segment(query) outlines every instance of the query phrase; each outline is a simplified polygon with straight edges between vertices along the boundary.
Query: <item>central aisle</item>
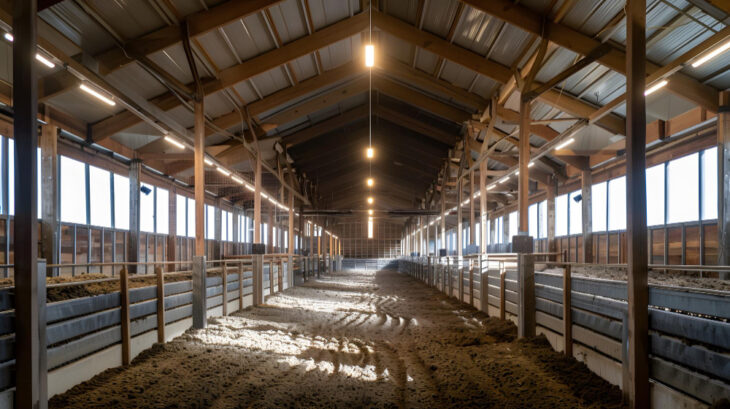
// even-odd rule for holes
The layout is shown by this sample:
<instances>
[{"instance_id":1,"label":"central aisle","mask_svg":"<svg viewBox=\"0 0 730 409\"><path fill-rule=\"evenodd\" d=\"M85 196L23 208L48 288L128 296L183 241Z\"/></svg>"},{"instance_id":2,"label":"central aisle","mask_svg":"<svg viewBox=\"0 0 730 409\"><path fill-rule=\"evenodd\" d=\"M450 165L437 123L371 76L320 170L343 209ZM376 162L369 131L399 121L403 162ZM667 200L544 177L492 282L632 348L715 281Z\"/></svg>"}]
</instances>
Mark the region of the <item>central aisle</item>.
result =
<instances>
[{"instance_id":1,"label":"central aisle","mask_svg":"<svg viewBox=\"0 0 730 409\"><path fill-rule=\"evenodd\" d=\"M465 307L407 276L392 271L339 273L309 282L267 299L267 304L226 317L211 319L206 330L190 331L166 345L157 345L137 358L130 367L110 370L52 400L50 407L210 407L219 408L242 407L348 407L473 407L518 408L621 407L620 390L611 387L580 364L553 351L542 338L527 342L515 340L516 327Z\"/></svg>"}]
</instances>

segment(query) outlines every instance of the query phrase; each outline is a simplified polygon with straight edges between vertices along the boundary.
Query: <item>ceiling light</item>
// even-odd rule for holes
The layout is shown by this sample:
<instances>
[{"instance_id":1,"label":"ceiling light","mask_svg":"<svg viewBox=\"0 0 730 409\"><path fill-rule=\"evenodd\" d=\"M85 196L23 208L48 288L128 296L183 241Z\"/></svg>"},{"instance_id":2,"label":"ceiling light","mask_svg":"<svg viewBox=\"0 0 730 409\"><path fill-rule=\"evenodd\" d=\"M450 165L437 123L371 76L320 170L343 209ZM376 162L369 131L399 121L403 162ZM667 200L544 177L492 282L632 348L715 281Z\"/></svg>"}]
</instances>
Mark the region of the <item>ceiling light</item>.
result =
<instances>
[{"instance_id":1,"label":"ceiling light","mask_svg":"<svg viewBox=\"0 0 730 409\"><path fill-rule=\"evenodd\" d=\"M367 203L369 204L373 204L374 202L374 201L373 197L368 197L367 199Z\"/></svg>"},{"instance_id":2,"label":"ceiling light","mask_svg":"<svg viewBox=\"0 0 730 409\"><path fill-rule=\"evenodd\" d=\"M714 58L718 55L730 49L730 41L727 41L726 43L706 54L704 56L692 63L692 67L696 68L700 66L706 62Z\"/></svg>"},{"instance_id":3,"label":"ceiling light","mask_svg":"<svg viewBox=\"0 0 730 409\"><path fill-rule=\"evenodd\" d=\"M49 68L51 68L51 69L55 67L55 64L51 61L42 55L38 53L37 53L35 57L37 61L41 62L43 64Z\"/></svg>"},{"instance_id":4,"label":"ceiling light","mask_svg":"<svg viewBox=\"0 0 730 409\"><path fill-rule=\"evenodd\" d=\"M533 167L535 163L533 162L529 162L528 164L528 168L529 168Z\"/></svg>"},{"instance_id":5,"label":"ceiling light","mask_svg":"<svg viewBox=\"0 0 730 409\"><path fill-rule=\"evenodd\" d=\"M205 157L204 158L204 163L209 166L213 166L214 164L211 160Z\"/></svg>"},{"instance_id":6,"label":"ceiling light","mask_svg":"<svg viewBox=\"0 0 730 409\"><path fill-rule=\"evenodd\" d=\"M232 180L238 183L243 185L244 183L244 181L240 178L234 175L233 177L232 175Z\"/></svg>"},{"instance_id":7,"label":"ceiling light","mask_svg":"<svg viewBox=\"0 0 730 409\"><path fill-rule=\"evenodd\" d=\"M245 188L253 192L254 191L255 191L254 187L253 187L248 184L247 185L246 183Z\"/></svg>"},{"instance_id":8,"label":"ceiling light","mask_svg":"<svg viewBox=\"0 0 730 409\"><path fill-rule=\"evenodd\" d=\"M556 150L560 150L566 147L574 142L574 138L571 138L563 142L554 149Z\"/></svg>"},{"instance_id":9,"label":"ceiling light","mask_svg":"<svg viewBox=\"0 0 730 409\"><path fill-rule=\"evenodd\" d=\"M368 186L372 186L374 185L374 181L373 178L368 178L367 180L367 184Z\"/></svg>"},{"instance_id":10,"label":"ceiling light","mask_svg":"<svg viewBox=\"0 0 730 409\"><path fill-rule=\"evenodd\" d=\"M662 88L668 84L668 80L662 80L661 82L657 83L649 88L645 91L644 95L647 96L653 93Z\"/></svg>"},{"instance_id":11,"label":"ceiling light","mask_svg":"<svg viewBox=\"0 0 730 409\"><path fill-rule=\"evenodd\" d=\"M503 183L507 182L509 178L509 176L508 176L504 178L499 181L498 183L502 184Z\"/></svg>"},{"instance_id":12,"label":"ceiling light","mask_svg":"<svg viewBox=\"0 0 730 409\"><path fill-rule=\"evenodd\" d=\"M185 146L174 138L168 135L167 134L164 138L164 140L173 145L181 149L185 149Z\"/></svg>"},{"instance_id":13,"label":"ceiling light","mask_svg":"<svg viewBox=\"0 0 730 409\"><path fill-rule=\"evenodd\" d=\"M374 156L374 149L372 147L368 147L366 151L366 157L369 158L373 158Z\"/></svg>"},{"instance_id":14,"label":"ceiling light","mask_svg":"<svg viewBox=\"0 0 730 409\"><path fill-rule=\"evenodd\" d=\"M4 35L4 37L7 41L12 42L14 41L14 38L12 34L8 32L7 31Z\"/></svg>"},{"instance_id":15,"label":"ceiling light","mask_svg":"<svg viewBox=\"0 0 730 409\"><path fill-rule=\"evenodd\" d=\"M490 185L488 188L487 186L487 190L491 190L495 188L495 185Z\"/></svg>"},{"instance_id":16,"label":"ceiling light","mask_svg":"<svg viewBox=\"0 0 730 409\"><path fill-rule=\"evenodd\" d=\"M374 211L371 209L369 209L368 212L369 215L373 215Z\"/></svg>"},{"instance_id":17,"label":"ceiling light","mask_svg":"<svg viewBox=\"0 0 730 409\"><path fill-rule=\"evenodd\" d=\"M365 63L366 67L373 67L374 65L374 45L370 44L369 44L365 46Z\"/></svg>"},{"instance_id":18,"label":"ceiling light","mask_svg":"<svg viewBox=\"0 0 730 409\"><path fill-rule=\"evenodd\" d=\"M80 84L80 89L89 94L109 105L112 106L116 105L115 101L109 97L100 92L95 89L88 86L84 83Z\"/></svg>"},{"instance_id":19,"label":"ceiling light","mask_svg":"<svg viewBox=\"0 0 730 409\"><path fill-rule=\"evenodd\" d=\"M216 170L220 173L226 176L230 176L231 173L225 169L221 167L217 167Z\"/></svg>"}]
</instances>

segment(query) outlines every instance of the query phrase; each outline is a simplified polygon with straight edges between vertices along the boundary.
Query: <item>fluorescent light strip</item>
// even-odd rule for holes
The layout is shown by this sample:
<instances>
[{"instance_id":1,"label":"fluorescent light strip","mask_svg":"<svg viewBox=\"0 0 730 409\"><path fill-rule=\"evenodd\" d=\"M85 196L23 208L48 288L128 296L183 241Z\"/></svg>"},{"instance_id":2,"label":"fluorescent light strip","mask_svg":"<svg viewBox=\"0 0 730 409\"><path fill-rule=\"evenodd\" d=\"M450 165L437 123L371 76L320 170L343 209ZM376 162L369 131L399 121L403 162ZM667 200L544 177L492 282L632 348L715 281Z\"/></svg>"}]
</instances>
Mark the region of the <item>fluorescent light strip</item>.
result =
<instances>
[{"instance_id":1,"label":"fluorescent light strip","mask_svg":"<svg viewBox=\"0 0 730 409\"><path fill-rule=\"evenodd\" d=\"M80 84L80 89L109 105L112 106L116 105L115 101L105 95L94 89L88 86L84 83Z\"/></svg>"},{"instance_id":2,"label":"fluorescent light strip","mask_svg":"<svg viewBox=\"0 0 730 409\"><path fill-rule=\"evenodd\" d=\"M12 34L8 32L7 31L4 35L4 37L7 41L12 42L14 41L14 38Z\"/></svg>"},{"instance_id":3,"label":"fluorescent light strip","mask_svg":"<svg viewBox=\"0 0 730 409\"><path fill-rule=\"evenodd\" d=\"M692 63L692 67L696 68L698 67L722 53L730 49L730 41L727 41L726 43L706 54L704 56Z\"/></svg>"},{"instance_id":4,"label":"fluorescent light strip","mask_svg":"<svg viewBox=\"0 0 730 409\"><path fill-rule=\"evenodd\" d=\"M244 181L240 178L237 176L233 175L232 178L233 182L234 180L235 182L243 185L244 183Z\"/></svg>"},{"instance_id":5,"label":"fluorescent light strip","mask_svg":"<svg viewBox=\"0 0 730 409\"><path fill-rule=\"evenodd\" d=\"M649 88L645 91L644 95L647 96L653 93L662 88L668 84L668 80L663 80L658 83L655 84Z\"/></svg>"},{"instance_id":6,"label":"fluorescent light strip","mask_svg":"<svg viewBox=\"0 0 730 409\"><path fill-rule=\"evenodd\" d=\"M174 138L168 135L166 135L165 137L164 135L164 140L173 145L181 149L185 149L185 146Z\"/></svg>"},{"instance_id":7,"label":"fluorescent light strip","mask_svg":"<svg viewBox=\"0 0 730 409\"><path fill-rule=\"evenodd\" d=\"M51 69L55 67L55 64L51 61L42 55L38 53L37 53L35 57L37 61L41 62L43 64L49 68L51 68Z\"/></svg>"},{"instance_id":8,"label":"fluorescent light strip","mask_svg":"<svg viewBox=\"0 0 730 409\"><path fill-rule=\"evenodd\" d=\"M210 159L206 158L204 158L204 163L209 166L213 166L214 164Z\"/></svg>"},{"instance_id":9,"label":"fluorescent light strip","mask_svg":"<svg viewBox=\"0 0 730 409\"><path fill-rule=\"evenodd\" d=\"M533 162L529 162L528 164L528 168L529 168L533 167L535 163Z\"/></svg>"},{"instance_id":10,"label":"fluorescent light strip","mask_svg":"<svg viewBox=\"0 0 730 409\"><path fill-rule=\"evenodd\" d=\"M563 142L554 149L556 150L560 150L568 146L574 142L575 141L574 138L571 138Z\"/></svg>"},{"instance_id":11,"label":"fluorescent light strip","mask_svg":"<svg viewBox=\"0 0 730 409\"><path fill-rule=\"evenodd\" d=\"M216 170L220 173L226 176L230 176L231 173L225 169L221 167L216 167Z\"/></svg>"}]
</instances>

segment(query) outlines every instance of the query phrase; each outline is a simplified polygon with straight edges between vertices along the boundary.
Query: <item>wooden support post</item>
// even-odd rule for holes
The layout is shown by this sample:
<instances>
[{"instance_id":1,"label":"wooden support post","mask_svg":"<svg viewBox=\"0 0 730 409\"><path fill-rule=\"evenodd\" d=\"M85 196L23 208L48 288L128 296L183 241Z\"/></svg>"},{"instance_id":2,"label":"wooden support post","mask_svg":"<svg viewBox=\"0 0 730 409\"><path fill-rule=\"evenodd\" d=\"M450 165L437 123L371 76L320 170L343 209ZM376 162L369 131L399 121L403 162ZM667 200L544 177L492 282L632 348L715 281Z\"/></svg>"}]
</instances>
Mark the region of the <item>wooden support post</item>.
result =
<instances>
[{"instance_id":1,"label":"wooden support post","mask_svg":"<svg viewBox=\"0 0 730 409\"><path fill-rule=\"evenodd\" d=\"M192 313L193 319L193 328L198 329L202 329L206 327L207 321L207 300L206 277L206 256L194 256L193 259L192 280L193 290L193 309Z\"/></svg>"},{"instance_id":2,"label":"wooden support post","mask_svg":"<svg viewBox=\"0 0 730 409\"><path fill-rule=\"evenodd\" d=\"M274 217L273 206L268 206L268 212L267 235L267 253L275 253L274 245L273 228L275 221Z\"/></svg>"},{"instance_id":3,"label":"wooden support post","mask_svg":"<svg viewBox=\"0 0 730 409\"><path fill-rule=\"evenodd\" d=\"M228 272L227 265L224 263L221 264L222 274L222 315L227 317L228 313Z\"/></svg>"},{"instance_id":4,"label":"wooden support post","mask_svg":"<svg viewBox=\"0 0 730 409\"><path fill-rule=\"evenodd\" d=\"M469 213L470 211L469 219L470 223L469 238L469 245L476 245L476 239L475 241L476 234L475 227L476 229L475 215L475 211L474 204L476 200L474 196L475 190L475 182L474 171L472 170L469 174Z\"/></svg>"},{"instance_id":5,"label":"wooden support post","mask_svg":"<svg viewBox=\"0 0 730 409\"><path fill-rule=\"evenodd\" d=\"M40 256L49 264L58 264L59 248L59 216L58 212L59 206L59 195L57 137L58 128L49 124L41 125L40 145L41 153L41 193L42 197L41 222L41 247ZM58 275L58 268L49 268L45 274L50 277Z\"/></svg>"},{"instance_id":6,"label":"wooden support post","mask_svg":"<svg viewBox=\"0 0 730 409\"><path fill-rule=\"evenodd\" d=\"M205 145L205 115L203 102L202 98L194 103L195 122L194 131L195 136L194 145L194 176L195 216L195 256L206 256L205 231L205 165L204 161Z\"/></svg>"},{"instance_id":7,"label":"wooden support post","mask_svg":"<svg viewBox=\"0 0 730 409\"><path fill-rule=\"evenodd\" d=\"M252 256L253 295L253 302L254 306L262 305L264 300L263 285L263 266L264 262L262 254L257 254Z\"/></svg>"},{"instance_id":8,"label":"wooden support post","mask_svg":"<svg viewBox=\"0 0 730 409\"><path fill-rule=\"evenodd\" d=\"M155 269L157 292L157 327L158 343L165 343L165 302L164 279L163 269L159 266L156 266Z\"/></svg>"},{"instance_id":9,"label":"wooden support post","mask_svg":"<svg viewBox=\"0 0 730 409\"><path fill-rule=\"evenodd\" d=\"M47 389L45 299L45 290L39 298L40 288L45 289L45 271L38 273L37 182L37 149L38 143L37 118L36 35L37 13L36 0L13 1L13 34L15 38L13 45L13 81L14 135L16 151L16 163L23 164L22 171L15 171L14 265L15 295L14 299L15 315L15 405L19 408L47 408Z\"/></svg>"},{"instance_id":10,"label":"wooden support post","mask_svg":"<svg viewBox=\"0 0 730 409\"><path fill-rule=\"evenodd\" d=\"M547 198L546 202L547 210L547 236L548 252L555 252L557 249L555 237L555 196L557 188L555 179L551 176L550 183L547 188Z\"/></svg>"},{"instance_id":11,"label":"wooden support post","mask_svg":"<svg viewBox=\"0 0 730 409\"><path fill-rule=\"evenodd\" d=\"M500 262L500 319L505 321L506 317L506 271L503 262Z\"/></svg>"},{"instance_id":12,"label":"wooden support post","mask_svg":"<svg viewBox=\"0 0 730 409\"><path fill-rule=\"evenodd\" d=\"M528 224L529 180L530 145L531 113L531 102L523 98L520 103L519 153L518 197L518 207L519 221L518 234L523 235L527 235L529 231Z\"/></svg>"},{"instance_id":13,"label":"wooden support post","mask_svg":"<svg viewBox=\"0 0 730 409\"><path fill-rule=\"evenodd\" d=\"M273 259L270 259L268 263L269 267L269 294L272 295L275 293L274 286L274 278L275 276L274 271L274 267L275 265Z\"/></svg>"},{"instance_id":14,"label":"wooden support post","mask_svg":"<svg viewBox=\"0 0 730 409\"><path fill-rule=\"evenodd\" d=\"M294 197L293 192L289 189L289 195L288 228L288 254L295 254L296 245L295 244L295 236L294 225L295 221L294 204ZM301 223L299 231L301 236ZM290 268L290 272L294 270Z\"/></svg>"},{"instance_id":15,"label":"wooden support post","mask_svg":"<svg viewBox=\"0 0 730 409\"><path fill-rule=\"evenodd\" d=\"M718 231L719 235L718 240L718 265L730 266L730 91L721 91L719 94L719 111L717 115L718 171ZM730 274L726 273L720 273L720 278L725 279L730 279Z\"/></svg>"},{"instance_id":16,"label":"wooden support post","mask_svg":"<svg viewBox=\"0 0 730 409\"><path fill-rule=\"evenodd\" d=\"M581 179L582 185L581 199L582 211L582 227L583 263L593 263L594 259L593 254L593 243L592 220L592 175L590 169L586 170L583 170Z\"/></svg>"},{"instance_id":17,"label":"wooden support post","mask_svg":"<svg viewBox=\"0 0 730 409\"><path fill-rule=\"evenodd\" d=\"M633 408L650 408L649 380L648 307L648 282L646 195L646 169L645 150L646 144L645 73L646 57L645 46L646 0L628 0L626 6L627 37L626 62L627 91L626 120L626 161L627 233L628 291L629 373L628 392L629 400Z\"/></svg>"},{"instance_id":18,"label":"wooden support post","mask_svg":"<svg viewBox=\"0 0 730 409\"><path fill-rule=\"evenodd\" d=\"M168 207L169 211L168 224L169 224L166 247L167 245L166 254L167 262L174 262L178 260L177 251L177 195L175 186L173 185L169 191L169 203ZM170 272L175 271L177 265L172 263L167 265L166 270ZM185 213L185 208L179 210L183 213Z\"/></svg>"},{"instance_id":19,"label":"wooden support post","mask_svg":"<svg viewBox=\"0 0 730 409\"><path fill-rule=\"evenodd\" d=\"M457 252L458 260L461 261L463 254L463 215L462 211L463 191L463 179L458 177L457 188L457 222L456 226L457 234Z\"/></svg>"},{"instance_id":20,"label":"wooden support post","mask_svg":"<svg viewBox=\"0 0 730 409\"><path fill-rule=\"evenodd\" d=\"M280 258L278 262L277 282L278 286L278 291L281 292L284 290L283 284L284 276L284 265L283 258Z\"/></svg>"},{"instance_id":21,"label":"wooden support post","mask_svg":"<svg viewBox=\"0 0 730 409\"><path fill-rule=\"evenodd\" d=\"M474 278L475 268L476 268L473 264L473 258L472 260L472 265L470 266L469 273L469 304L473 306L474 304Z\"/></svg>"},{"instance_id":22,"label":"wooden support post","mask_svg":"<svg viewBox=\"0 0 730 409\"><path fill-rule=\"evenodd\" d=\"M129 274L126 267L122 267L120 274L120 307L121 325L122 347L122 364L126 366L130 364L131 360L131 347L130 316L129 311L130 307L129 290Z\"/></svg>"},{"instance_id":23,"label":"wooden support post","mask_svg":"<svg viewBox=\"0 0 730 409\"><path fill-rule=\"evenodd\" d=\"M563 325L564 347L565 356L572 357L573 344L572 329L572 299L571 295L572 291L571 272L571 265L566 265L564 268L563 283Z\"/></svg>"},{"instance_id":24,"label":"wooden support post","mask_svg":"<svg viewBox=\"0 0 730 409\"><path fill-rule=\"evenodd\" d=\"M262 164L261 153L257 151L255 165L254 177L255 181L254 200L254 233L253 244L263 244L261 226L261 202Z\"/></svg>"},{"instance_id":25,"label":"wooden support post","mask_svg":"<svg viewBox=\"0 0 730 409\"><path fill-rule=\"evenodd\" d=\"M519 294L518 311L518 338L535 337L536 324L535 295L534 256L531 254L518 254L518 265Z\"/></svg>"},{"instance_id":26,"label":"wooden support post","mask_svg":"<svg viewBox=\"0 0 730 409\"><path fill-rule=\"evenodd\" d=\"M244 306L243 305L243 293L244 285L243 287L244 273L244 265L243 261L239 261L238 268L238 284L239 300L239 304L238 309L239 311L243 310Z\"/></svg>"},{"instance_id":27,"label":"wooden support post","mask_svg":"<svg viewBox=\"0 0 730 409\"><path fill-rule=\"evenodd\" d=\"M480 244L480 248L482 255L487 253L488 234L487 225L488 216L487 211L487 198L486 179L487 167L486 160L481 162L479 167L480 171L479 181L480 201L480 231L481 237Z\"/></svg>"},{"instance_id":28,"label":"wooden support post","mask_svg":"<svg viewBox=\"0 0 730 409\"><path fill-rule=\"evenodd\" d=\"M130 190L129 199L129 227L127 243L127 262L134 263L139 262L139 252L140 244L139 240L140 234L140 192L141 184L140 180L141 172L141 160L137 159L133 159L130 164L129 181ZM128 266L128 272L134 276L137 272L138 267L135 263Z\"/></svg>"},{"instance_id":29,"label":"wooden support post","mask_svg":"<svg viewBox=\"0 0 730 409\"><path fill-rule=\"evenodd\" d=\"M222 219L221 200L217 198L216 203L214 210L214 220L212 221L214 224L214 229L213 252L213 260L220 260L223 258L222 249Z\"/></svg>"},{"instance_id":30,"label":"wooden support post","mask_svg":"<svg viewBox=\"0 0 730 409\"><path fill-rule=\"evenodd\" d=\"M234 245L234 249L233 254L239 254L238 249L238 243L243 240L239 236L239 228L240 230L239 221L239 215L240 213L238 208L234 207L232 210L232 225L228 227L231 229L231 238Z\"/></svg>"}]
</instances>

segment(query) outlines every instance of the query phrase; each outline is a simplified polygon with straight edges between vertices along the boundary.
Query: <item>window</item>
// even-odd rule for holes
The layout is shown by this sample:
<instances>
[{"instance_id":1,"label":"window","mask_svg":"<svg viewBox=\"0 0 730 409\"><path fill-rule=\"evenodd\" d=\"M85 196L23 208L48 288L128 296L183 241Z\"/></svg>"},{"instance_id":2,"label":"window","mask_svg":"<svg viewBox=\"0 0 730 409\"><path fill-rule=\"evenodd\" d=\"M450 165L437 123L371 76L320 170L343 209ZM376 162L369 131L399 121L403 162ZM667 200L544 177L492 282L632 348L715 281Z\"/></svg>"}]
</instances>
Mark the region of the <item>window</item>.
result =
<instances>
[{"instance_id":1,"label":"window","mask_svg":"<svg viewBox=\"0 0 730 409\"><path fill-rule=\"evenodd\" d=\"M228 239L229 231L229 227L227 222L228 220L227 216L228 212L222 210L221 213L221 240L223 241L227 241Z\"/></svg>"},{"instance_id":2,"label":"window","mask_svg":"<svg viewBox=\"0 0 730 409\"><path fill-rule=\"evenodd\" d=\"M626 176L610 180L608 186L608 229L611 231L626 229Z\"/></svg>"},{"instance_id":3,"label":"window","mask_svg":"<svg viewBox=\"0 0 730 409\"><path fill-rule=\"evenodd\" d=\"M529 206L528 211L528 219L529 235L534 238L538 237L538 204L536 203Z\"/></svg>"},{"instance_id":4,"label":"window","mask_svg":"<svg viewBox=\"0 0 730 409\"><path fill-rule=\"evenodd\" d=\"M162 234L169 234L169 192L165 189L160 188L156 188L155 191L156 211L156 215L155 219L156 223L156 232Z\"/></svg>"},{"instance_id":5,"label":"window","mask_svg":"<svg viewBox=\"0 0 730 409\"><path fill-rule=\"evenodd\" d=\"M196 231L196 227L195 204L195 200L187 197L187 204L188 202L187 211L187 221L188 219L187 227L188 225L187 232L187 237L195 237Z\"/></svg>"},{"instance_id":6,"label":"window","mask_svg":"<svg viewBox=\"0 0 730 409\"><path fill-rule=\"evenodd\" d=\"M481 230L480 223L478 222L476 223L475 224L475 243L477 246L481 246Z\"/></svg>"},{"instance_id":7,"label":"window","mask_svg":"<svg viewBox=\"0 0 730 409\"><path fill-rule=\"evenodd\" d=\"M667 207L668 211L667 218L667 223L677 223L691 221L699 219L699 181L698 154L696 153L681 158L670 161L667 165L668 188L667 197Z\"/></svg>"},{"instance_id":8,"label":"window","mask_svg":"<svg viewBox=\"0 0 730 409\"><path fill-rule=\"evenodd\" d=\"M129 199L130 187L128 178L114 173L114 215L115 213L114 227L118 229L129 229Z\"/></svg>"},{"instance_id":9,"label":"window","mask_svg":"<svg viewBox=\"0 0 730 409\"><path fill-rule=\"evenodd\" d=\"M701 159L701 170L702 178L701 183L702 199L702 220L709 220L717 218L718 208L718 157L717 148L713 147L702 152Z\"/></svg>"},{"instance_id":10,"label":"window","mask_svg":"<svg viewBox=\"0 0 730 409\"><path fill-rule=\"evenodd\" d=\"M578 234L582 234L582 200L576 201L576 198L581 195L581 190L573 191L569 196L569 229L571 235Z\"/></svg>"},{"instance_id":11,"label":"window","mask_svg":"<svg viewBox=\"0 0 730 409\"><path fill-rule=\"evenodd\" d=\"M15 152L14 139L8 138L8 199L9 215L15 215L15 182L14 178L15 174ZM41 169L41 157L40 148L37 148L37 216L39 220L42 216L42 196L41 194L42 190L41 185L42 180Z\"/></svg>"},{"instance_id":12,"label":"window","mask_svg":"<svg viewBox=\"0 0 730 409\"><path fill-rule=\"evenodd\" d=\"M86 203L86 188L85 184L86 166L84 163L62 156L60 158L61 184L61 221L70 223L87 224Z\"/></svg>"},{"instance_id":13,"label":"window","mask_svg":"<svg viewBox=\"0 0 730 409\"><path fill-rule=\"evenodd\" d=\"M568 234L568 194L563 195L559 196L555 199L555 227L556 231L555 233L557 237L564 236Z\"/></svg>"},{"instance_id":14,"label":"window","mask_svg":"<svg viewBox=\"0 0 730 409\"><path fill-rule=\"evenodd\" d=\"M186 223L187 219L186 216L186 212L187 198L178 194L176 197L176 235L183 237L187 235L186 227Z\"/></svg>"},{"instance_id":15,"label":"window","mask_svg":"<svg viewBox=\"0 0 730 409\"><path fill-rule=\"evenodd\" d=\"M606 231L607 225L607 181L593 185L591 188L592 201L591 205L592 221L592 232L601 232Z\"/></svg>"},{"instance_id":16,"label":"window","mask_svg":"<svg viewBox=\"0 0 730 409\"><path fill-rule=\"evenodd\" d=\"M111 189L110 172L93 166L89 166L89 183L90 205L90 223L96 226L111 227L111 212L109 204L111 201Z\"/></svg>"},{"instance_id":17,"label":"window","mask_svg":"<svg viewBox=\"0 0 730 409\"><path fill-rule=\"evenodd\" d=\"M547 201L543 201L539 203L538 210L539 227L538 234L538 238L547 238Z\"/></svg>"},{"instance_id":18,"label":"window","mask_svg":"<svg viewBox=\"0 0 730 409\"><path fill-rule=\"evenodd\" d=\"M232 241L233 239L233 216L232 212L226 212L227 229L226 232L227 232L225 241Z\"/></svg>"},{"instance_id":19,"label":"window","mask_svg":"<svg viewBox=\"0 0 730 409\"><path fill-rule=\"evenodd\" d=\"M504 229L503 223L504 221L503 216L501 216L495 220L495 244L499 244L503 243L503 227Z\"/></svg>"},{"instance_id":20,"label":"window","mask_svg":"<svg viewBox=\"0 0 730 409\"><path fill-rule=\"evenodd\" d=\"M665 224L665 213L664 209L665 197L665 164L662 164L646 169L646 187L647 219L647 226L653 226Z\"/></svg>"},{"instance_id":21,"label":"window","mask_svg":"<svg viewBox=\"0 0 730 409\"><path fill-rule=\"evenodd\" d=\"M205 239L215 239L215 212L216 210L214 206L205 205L205 227L206 225L205 232Z\"/></svg>"},{"instance_id":22,"label":"window","mask_svg":"<svg viewBox=\"0 0 730 409\"><path fill-rule=\"evenodd\" d=\"M155 217L154 194L154 186L145 183L141 183L140 194L140 231L154 233L155 224L154 221ZM149 189L148 193L145 193L146 189L144 191L143 188Z\"/></svg>"}]
</instances>

